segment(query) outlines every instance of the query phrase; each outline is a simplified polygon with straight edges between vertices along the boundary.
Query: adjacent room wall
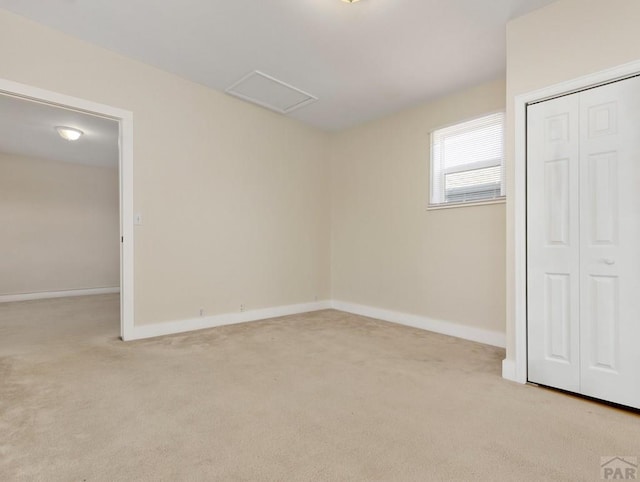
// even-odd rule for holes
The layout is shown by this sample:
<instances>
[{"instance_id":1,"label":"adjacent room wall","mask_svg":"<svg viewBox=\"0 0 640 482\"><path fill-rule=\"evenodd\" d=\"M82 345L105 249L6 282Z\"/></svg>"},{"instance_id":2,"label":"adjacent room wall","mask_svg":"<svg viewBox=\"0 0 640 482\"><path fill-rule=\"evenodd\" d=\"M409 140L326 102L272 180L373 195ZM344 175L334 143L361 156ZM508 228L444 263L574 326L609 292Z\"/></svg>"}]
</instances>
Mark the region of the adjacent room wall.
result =
<instances>
[{"instance_id":1,"label":"adjacent room wall","mask_svg":"<svg viewBox=\"0 0 640 482\"><path fill-rule=\"evenodd\" d=\"M247 310L323 300L329 298L330 234L329 167L326 161L327 134L287 118L69 36L0 9L0 78L14 81L132 111L134 126L134 211L142 214L144 224L135 228L135 325L198 317L202 308L205 315L238 312L241 304ZM214 63L216 59L202 59Z\"/></svg>"},{"instance_id":2,"label":"adjacent room wall","mask_svg":"<svg viewBox=\"0 0 640 482\"><path fill-rule=\"evenodd\" d=\"M97 167L25 157L0 153L0 218L2 222L2 235L0 239L0 295L111 287L119 287L119 185L117 168Z\"/></svg>"},{"instance_id":3,"label":"adjacent room wall","mask_svg":"<svg viewBox=\"0 0 640 482\"><path fill-rule=\"evenodd\" d=\"M638 21L640 17L640 3L636 0L561 0L544 8L510 22L507 29L507 196L514 191L513 165L515 153L514 100L515 96L640 59L640 43L638 39ZM507 202L507 358L513 361L515 348L514 327L515 314L514 299L515 272L514 267L514 209L512 201Z\"/></svg>"},{"instance_id":4,"label":"adjacent room wall","mask_svg":"<svg viewBox=\"0 0 640 482\"><path fill-rule=\"evenodd\" d=\"M498 80L334 135L332 139L332 298L337 300L395 311L502 333L505 325L505 203L427 211L430 144L430 130L505 108L505 85L503 80Z\"/></svg>"}]
</instances>

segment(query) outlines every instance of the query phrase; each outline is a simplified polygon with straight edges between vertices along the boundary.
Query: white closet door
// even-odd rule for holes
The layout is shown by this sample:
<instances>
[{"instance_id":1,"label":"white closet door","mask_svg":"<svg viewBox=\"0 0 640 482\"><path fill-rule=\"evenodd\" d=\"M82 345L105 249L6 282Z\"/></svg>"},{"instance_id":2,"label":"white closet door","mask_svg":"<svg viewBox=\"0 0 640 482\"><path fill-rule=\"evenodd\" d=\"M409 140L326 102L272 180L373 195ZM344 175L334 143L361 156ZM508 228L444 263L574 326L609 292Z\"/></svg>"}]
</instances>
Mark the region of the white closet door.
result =
<instances>
[{"instance_id":1,"label":"white closet door","mask_svg":"<svg viewBox=\"0 0 640 482\"><path fill-rule=\"evenodd\" d=\"M530 381L576 392L580 392L579 323L580 288L579 283L579 234L579 100L576 94L529 106L527 113L528 132L527 175L527 244L528 268L527 272L528 306L528 374Z\"/></svg>"},{"instance_id":2,"label":"white closet door","mask_svg":"<svg viewBox=\"0 0 640 482\"><path fill-rule=\"evenodd\" d=\"M580 320L581 346L581 393L601 399L640 408L640 78L636 77L582 92L580 96L580 273L581 285Z\"/></svg>"},{"instance_id":3,"label":"white closet door","mask_svg":"<svg viewBox=\"0 0 640 482\"><path fill-rule=\"evenodd\" d=\"M636 77L533 105L528 108L527 206L528 304L528 373L531 381L634 407L640 409L640 78Z\"/></svg>"}]
</instances>

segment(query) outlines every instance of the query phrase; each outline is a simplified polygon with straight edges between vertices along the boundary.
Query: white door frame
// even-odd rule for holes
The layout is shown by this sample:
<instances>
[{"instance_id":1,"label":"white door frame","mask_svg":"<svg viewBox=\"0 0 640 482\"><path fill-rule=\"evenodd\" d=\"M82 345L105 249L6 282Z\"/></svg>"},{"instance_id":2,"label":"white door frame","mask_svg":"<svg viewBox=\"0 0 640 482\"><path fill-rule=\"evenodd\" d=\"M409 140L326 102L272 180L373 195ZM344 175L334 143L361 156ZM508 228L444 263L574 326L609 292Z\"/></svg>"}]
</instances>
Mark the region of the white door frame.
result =
<instances>
[{"instance_id":1,"label":"white door frame","mask_svg":"<svg viewBox=\"0 0 640 482\"><path fill-rule=\"evenodd\" d=\"M503 377L521 383L527 383L527 271L526 232L526 154L527 150L526 137L526 109L528 104L579 91L591 87L632 76L640 73L640 61L636 61L616 67L590 74L568 81L516 96L514 105L515 111L515 132L514 187L512 193L514 206L515 252L514 266L515 270L515 324L514 328L515 338L514 360L505 360L503 367Z\"/></svg>"},{"instance_id":2,"label":"white door frame","mask_svg":"<svg viewBox=\"0 0 640 482\"><path fill-rule=\"evenodd\" d=\"M0 79L0 93L12 95L102 116L118 121L119 125L119 179L120 201L120 234L121 238L120 259L120 335L123 340L132 339L134 324L134 260L133 199L133 116L132 112L82 99L3 79Z\"/></svg>"}]
</instances>

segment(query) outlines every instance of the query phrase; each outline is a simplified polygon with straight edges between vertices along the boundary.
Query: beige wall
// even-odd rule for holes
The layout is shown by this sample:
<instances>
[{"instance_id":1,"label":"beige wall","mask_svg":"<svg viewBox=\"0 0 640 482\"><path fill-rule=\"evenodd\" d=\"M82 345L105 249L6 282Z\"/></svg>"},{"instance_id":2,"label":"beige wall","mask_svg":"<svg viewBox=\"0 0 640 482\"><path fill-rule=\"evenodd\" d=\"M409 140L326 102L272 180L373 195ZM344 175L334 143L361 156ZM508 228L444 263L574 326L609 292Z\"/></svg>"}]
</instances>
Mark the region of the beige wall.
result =
<instances>
[{"instance_id":1,"label":"beige wall","mask_svg":"<svg viewBox=\"0 0 640 482\"><path fill-rule=\"evenodd\" d=\"M397 311L503 332L505 324L505 204L499 204L427 211L428 187L429 135L432 129L505 108L505 81L499 80L374 122L335 134L332 140L332 294L334 299Z\"/></svg>"},{"instance_id":2,"label":"beige wall","mask_svg":"<svg viewBox=\"0 0 640 482\"><path fill-rule=\"evenodd\" d=\"M114 168L95 167L23 157L0 153L0 219L2 223L2 235L0 239L0 295L119 286L119 194L118 170Z\"/></svg>"},{"instance_id":3,"label":"beige wall","mask_svg":"<svg viewBox=\"0 0 640 482\"><path fill-rule=\"evenodd\" d=\"M561 0L547 7L510 22L507 29L507 194L512 193L514 184L513 172L514 146L514 96L571 79L640 59L640 43L638 39L638 20L640 16L640 3L636 0ZM507 203L507 357L512 359L515 342L513 331L515 314L514 309L514 212L512 202Z\"/></svg>"},{"instance_id":4,"label":"beige wall","mask_svg":"<svg viewBox=\"0 0 640 482\"><path fill-rule=\"evenodd\" d=\"M203 307L208 314L236 311L241 303L251 309L329 298L331 279L334 298L497 330L504 330L504 204L426 212L427 187L428 130L504 106L504 83L492 83L331 136L322 132L10 14L0 10L0 77L133 111L135 133L134 164L135 211L143 213L145 225L136 227L135 324L191 318ZM509 23L507 31L507 193L513 190L513 99L514 95L640 58L636 19L640 17L640 1L563 0ZM507 202L506 287L508 352L513 350L513 210ZM334 172L331 184L328 159Z\"/></svg>"},{"instance_id":5,"label":"beige wall","mask_svg":"<svg viewBox=\"0 0 640 482\"><path fill-rule=\"evenodd\" d=\"M11 80L132 111L134 120L134 210L143 214L144 225L135 227L135 325L196 317L202 307L208 315L238 311L241 303L249 310L311 301L329 297L329 167L326 162L327 135L323 132L162 71L89 44L0 10L0 78Z\"/></svg>"}]
</instances>

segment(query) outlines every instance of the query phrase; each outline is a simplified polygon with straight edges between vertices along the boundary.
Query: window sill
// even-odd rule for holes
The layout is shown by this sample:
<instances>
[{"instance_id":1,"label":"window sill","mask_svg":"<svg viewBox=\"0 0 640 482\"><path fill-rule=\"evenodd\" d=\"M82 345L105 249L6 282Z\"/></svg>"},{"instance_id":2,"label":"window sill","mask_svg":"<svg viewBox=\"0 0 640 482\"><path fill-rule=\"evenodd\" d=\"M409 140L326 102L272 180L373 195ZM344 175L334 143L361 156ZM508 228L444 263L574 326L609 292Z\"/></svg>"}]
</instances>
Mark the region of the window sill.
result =
<instances>
[{"instance_id":1,"label":"window sill","mask_svg":"<svg viewBox=\"0 0 640 482\"><path fill-rule=\"evenodd\" d=\"M477 206L499 204L503 204L507 201L505 196L499 198L490 200L468 202L458 203L447 203L432 205L427 205L427 211L435 210L450 209L465 207Z\"/></svg>"}]
</instances>

